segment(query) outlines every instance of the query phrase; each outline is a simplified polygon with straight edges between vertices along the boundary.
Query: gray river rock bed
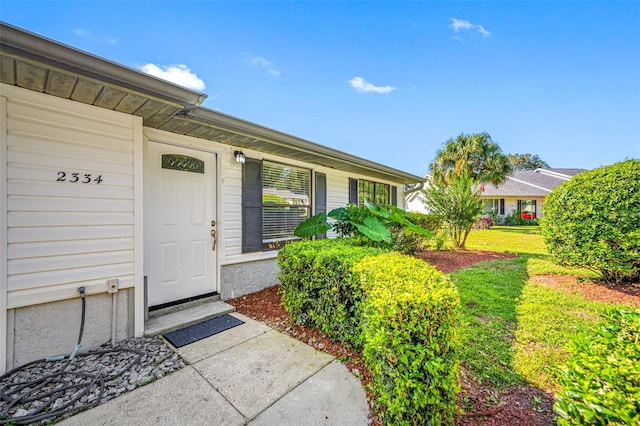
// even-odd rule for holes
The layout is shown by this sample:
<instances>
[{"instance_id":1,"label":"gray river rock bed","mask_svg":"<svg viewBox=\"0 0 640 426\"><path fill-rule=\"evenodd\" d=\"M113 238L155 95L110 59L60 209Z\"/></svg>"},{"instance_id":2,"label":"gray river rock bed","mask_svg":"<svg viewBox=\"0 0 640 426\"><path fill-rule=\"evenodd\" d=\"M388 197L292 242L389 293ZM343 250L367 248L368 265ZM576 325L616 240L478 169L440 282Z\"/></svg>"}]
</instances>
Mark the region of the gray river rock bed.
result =
<instances>
[{"instance_id":1,"label":"gray river rock bed","mask_svg":"<svg viewBox=\"0 0 640 426\"><path fill-rule=\"evenodd\" d=\"M7 373L0 378L0 424L19 424L48 423L53 420L67 417L76 412L90 408L160 378L185 366L184 360L159 337L152 338L133 338L119 342L114 346L108 343L93 351L79 353L76 358L51 361L40 360L18 368Z\"/></svg>"}]
</instances>

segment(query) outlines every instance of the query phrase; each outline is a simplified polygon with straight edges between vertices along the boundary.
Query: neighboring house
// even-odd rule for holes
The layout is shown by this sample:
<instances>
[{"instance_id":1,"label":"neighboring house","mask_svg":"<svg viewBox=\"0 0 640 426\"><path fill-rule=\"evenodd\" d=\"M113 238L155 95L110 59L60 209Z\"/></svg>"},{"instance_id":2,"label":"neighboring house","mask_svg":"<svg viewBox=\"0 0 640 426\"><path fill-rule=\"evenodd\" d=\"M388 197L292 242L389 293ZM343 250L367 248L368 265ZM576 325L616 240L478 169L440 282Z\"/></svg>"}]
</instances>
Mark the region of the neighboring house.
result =
<instances>
[{"instance_id":1,"label":"neighboring house","mask_svg":"<svg viewBox=\"0 0 640 426\"><path fill-rule=\"evenodd\" d=\"M534 219L542 216L542 207L545 197L557 186L569 180L584 169L559 169L555 168L545 169L540 168L532 171L515 171L510 174L505 182L498 186L486 183L481 185L481 198L484 204L484 213L492 213L502 217L509 216L516 212L520 212L521 217L527 219Z\"/></svg>"},{"instance_id":2,"label":"neighboring house","mask_svg":"<svg viewBox=\"0 0 640 426\"><path fill-rule=\"evenodd\" d=\"M426 203L423 190L427 188L428 183L431 179L431 175L425 173L424 179L423 177L424 182L413 186L409 190L405 189L405 209L410 212L427 214L429 213L429 209Z\"/></svg>"},{"instance_id":3,"label":"neighboring house","mask_svg":"<svg viewBox=\"0 0 640 426\"><path fill-rule=\"evenodd\" d=\"M83 341L84 347L94 347L110 340L113 323L117 339L144 335L147 309L205 296L220 295L222 299L237 297L277 283L276 249L291 238L297 223L316 213L365 199L394 204L403 199L403 186L423 181L420 177L198 106L206 96L5 24L0 24L0 341L0 369L5 370L45 356L69 352L77 340L81 308L78 287L85 287L87 312Z\"/></svg>"}]
</instances>

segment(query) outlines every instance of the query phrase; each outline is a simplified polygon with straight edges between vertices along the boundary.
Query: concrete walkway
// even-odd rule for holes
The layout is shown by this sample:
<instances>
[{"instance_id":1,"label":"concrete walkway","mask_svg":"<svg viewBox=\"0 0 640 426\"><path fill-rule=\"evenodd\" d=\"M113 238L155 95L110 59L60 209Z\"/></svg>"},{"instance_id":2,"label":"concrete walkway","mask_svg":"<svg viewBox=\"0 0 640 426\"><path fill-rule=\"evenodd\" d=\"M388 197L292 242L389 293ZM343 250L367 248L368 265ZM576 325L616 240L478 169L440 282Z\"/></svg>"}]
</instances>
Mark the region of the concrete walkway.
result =
<instances>
[{"instance_id":1,"label":"concrete walkway","mask_svg":"<svg viewBox=\"0 0 640 426\"><path fill-rule=\"evenodd\" d=\"M246 323L177 350L189 365L182 369L163 378L70 418L61 423L66 426L79 425L299 425L367 425L368 410L365 393L358 379L333 357L238 313L232 314Z\"/></svg>"}]
</instances>

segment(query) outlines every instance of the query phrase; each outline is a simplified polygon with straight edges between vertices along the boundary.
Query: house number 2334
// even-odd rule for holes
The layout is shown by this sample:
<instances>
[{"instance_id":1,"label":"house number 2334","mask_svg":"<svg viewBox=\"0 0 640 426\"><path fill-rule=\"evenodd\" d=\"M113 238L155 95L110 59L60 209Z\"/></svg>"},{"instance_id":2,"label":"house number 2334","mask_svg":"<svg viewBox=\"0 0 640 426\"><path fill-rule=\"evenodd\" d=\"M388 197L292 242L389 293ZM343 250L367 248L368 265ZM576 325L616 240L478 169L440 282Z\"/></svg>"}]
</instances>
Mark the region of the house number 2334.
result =
<instances>
[{"instance_id":1,"label":"house number 2334","mask_svg":"<svg viewBox=\"0 0 640 426\"><path fill-rule=\"evenodd\" d=\"M72 172L58 171L56 182L62 182L81 183L88 184L92 183L99 184L103 181L102 176L103 175L85 174L78 172Z\"/></svg>"}]
</instances>

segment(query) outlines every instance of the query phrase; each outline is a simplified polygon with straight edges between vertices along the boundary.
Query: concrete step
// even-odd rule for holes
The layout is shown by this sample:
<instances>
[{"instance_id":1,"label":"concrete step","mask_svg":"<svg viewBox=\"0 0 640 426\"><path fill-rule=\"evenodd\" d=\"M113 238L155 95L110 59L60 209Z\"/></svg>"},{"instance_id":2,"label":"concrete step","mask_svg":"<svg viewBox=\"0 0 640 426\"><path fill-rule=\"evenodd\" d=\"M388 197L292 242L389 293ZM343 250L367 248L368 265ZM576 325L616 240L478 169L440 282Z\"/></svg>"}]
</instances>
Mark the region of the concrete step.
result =
<instances>
[{"instance_id":1,"label":"concrete step","mask_svg":"<svg viewBox=\"0 0 640 426\"><path fill-rule=\"evenodd\" d=\"M153 336L166 333L172 331L235 311L234 307L222 301L217 300L193 306L177 311L172 309L163 315L155 316L145 322L145 336Z\"/></svg>"},{"instance_id":2,"label":"concrete step","mask_svg":"<svg viewBox=\"0 0 640 426\"><path fill-rule=\"evenodd\" d=\"M169 305L163 308L157 309L158 308L149 311L147 319L158 317L199 306L206 304L222 300L219 294L213 294L207 297L199 297L194 300L181 301L178 303Z\"/></svg>"}]
</instances>

